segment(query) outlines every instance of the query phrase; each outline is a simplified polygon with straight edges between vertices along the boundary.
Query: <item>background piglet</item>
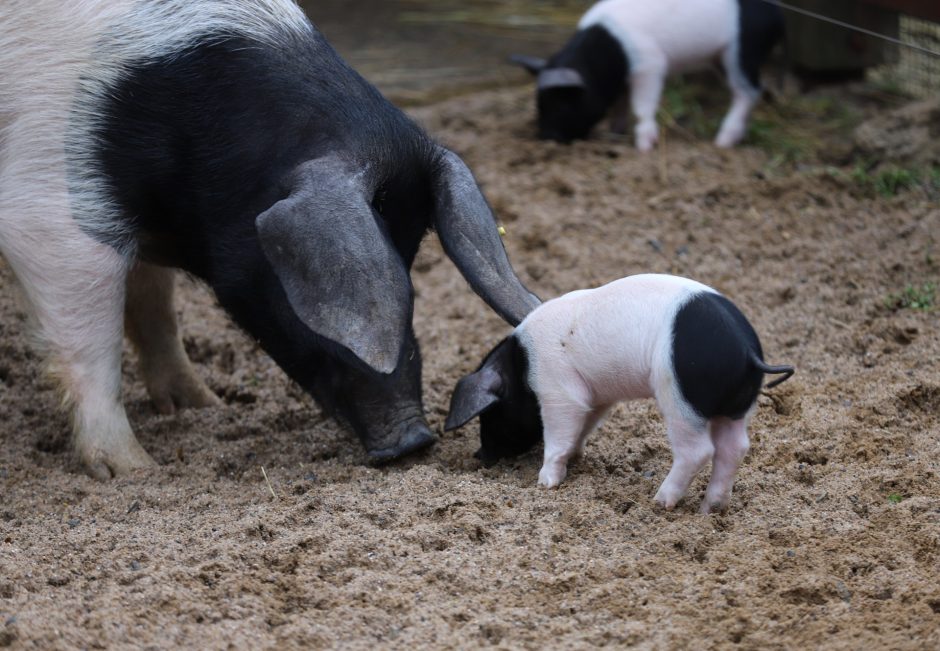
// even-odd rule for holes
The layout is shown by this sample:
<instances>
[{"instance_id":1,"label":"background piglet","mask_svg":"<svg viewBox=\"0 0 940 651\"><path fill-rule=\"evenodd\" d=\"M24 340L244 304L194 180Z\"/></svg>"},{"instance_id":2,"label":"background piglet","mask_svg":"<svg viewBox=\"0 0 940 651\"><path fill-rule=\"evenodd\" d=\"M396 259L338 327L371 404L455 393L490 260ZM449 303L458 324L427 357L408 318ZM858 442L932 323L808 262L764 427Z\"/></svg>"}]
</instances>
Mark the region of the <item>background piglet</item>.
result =
<instances>
[{"instance_id":1,"label":"background piglet","mask_svg":"<svg viewBox=\"0 0 940 651\"><path fill-rule=\"evenodd\" d=\"M732 94L732 103L714 142L721 147L732 147L744 137L750 113L761 95L759 70L783 32L783 21L778 7L758 0L604 0L594 5L580 20L578 30L562 49L547 60L518 55L512 59L537 76L538 137L564 142L586 137L591 129L612 109L612 129L621 132L626 129L628 105L638 120L635 127L636 147L642 151L650 150L658 140L656 113L667 74L701 69L720 62Z\"/></svg>"},{"instance_id":2,"label":"background piglet","mask_svg":"<svg viewBox=\"0 0 940 651\"><path fill-rule=\"evenodd\" d=\"M540 305L509 336L492 350L477 371L461 379L455 390L445 428L454 429L480 414L482 447L477 454L485 464L528 450L544 436L544 460L538 484L555 488L565 477L569 458L582 454L587 436L618 401L654 397L662 413L675 460L654 499L669 510L684 496L694 476L711 460L712 473L701 508L703 513L728 507L735 474L749 447L747 428L765 373L786 375L767 386L774 386L792 374L792 367L765 365L759 338L741 312L726 298L703 284L675 276L647 274L624 278L596 289L575 291Z\"/></svg>"}]
</instances>

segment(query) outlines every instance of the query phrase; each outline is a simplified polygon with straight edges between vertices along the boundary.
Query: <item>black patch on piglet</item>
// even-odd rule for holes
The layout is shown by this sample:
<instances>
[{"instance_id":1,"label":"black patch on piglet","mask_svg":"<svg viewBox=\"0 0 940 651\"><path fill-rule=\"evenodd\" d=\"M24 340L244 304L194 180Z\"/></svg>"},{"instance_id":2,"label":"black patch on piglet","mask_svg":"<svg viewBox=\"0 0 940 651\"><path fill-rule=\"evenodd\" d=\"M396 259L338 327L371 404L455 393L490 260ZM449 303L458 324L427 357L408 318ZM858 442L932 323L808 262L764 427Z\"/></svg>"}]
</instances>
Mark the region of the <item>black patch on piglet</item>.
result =
<instances>
[{"instance_id":1,"label":"black patch on piglet","mask_svg":"<svg viewBox=\"0 0 940 651\"><path fill-rule=\"evenodd\" d=\"M723 416L735 419L742 418L755 401L761 387L763 373L752 360L763 360L761 345L753 328L738 308L725 297L711 292L702 292L687 301L677 312L673 326L673 366L682 395L698 414L707 419Z\"/></svg>"},{"instance_id":2,"label":"black patch on piglet","mask_svg":"<svg viewBox=\"0 0 940 651\"><path fill-rule=\"evenodd\" d=\"M449 430L457 428L476 416L480 416L481 447L475 455L487 467L503 458L517 456L528 451L543 439L543 427L538 399L528 383L529 365L528 354L516 336L512 335L501 342L490 352L476 371L462 379L455 390L445 428Z\"/></svg>"},{"instance_id":3,"label":"black patch on piglet","mask_svg":"<svg viewBox=\"0 0 940 651\"><path fill-rule=\"evenodd\" d=\"M780 7L762 0L739 0L739 39L738 62L745 76L754 88L760 88L760 69L775 45L784 36L784 20Z\"/></svg>"},{"instance_id":4,"label":"black patch on piglet","mask_svg":"<svg viewBox=\"0 0 940 651\"><path fill-rule=\"evenodd\" d=\"M604 27L596 25L576 32L561 50L551 57L539 75L549 74L553 69L565 68L577 71L583 83L539 88L537 96L539 138L564 142L586 138L593 127L602 120L610 108L626 89L626 82L630 67L628 58L621 45Z\"/></svg>"}]
</instances>

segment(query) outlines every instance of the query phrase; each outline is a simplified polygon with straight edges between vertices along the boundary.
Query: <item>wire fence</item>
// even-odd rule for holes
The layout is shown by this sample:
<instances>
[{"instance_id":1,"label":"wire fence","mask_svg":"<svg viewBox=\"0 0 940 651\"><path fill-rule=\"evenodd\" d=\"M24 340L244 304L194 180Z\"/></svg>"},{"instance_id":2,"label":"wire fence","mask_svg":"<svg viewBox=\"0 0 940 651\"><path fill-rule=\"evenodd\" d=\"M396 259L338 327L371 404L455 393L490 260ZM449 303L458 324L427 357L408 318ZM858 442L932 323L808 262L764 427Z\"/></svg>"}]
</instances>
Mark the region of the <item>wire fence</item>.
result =
<instances>
[{"instance_id":1,"label":"wire fence","mask_svg":"<svg viewBox=\"0 0 940 651\"><path fill-rule=\"evenodd\" d=\"M875 82L892 87L899 91L918 97L940 97L940 57L931 55L921 51L899 46L896 62L873 69L868 75ZM940 24L917 18L901 15L899 29L901 42L910 43L934 51L940 51Z\"/></svg>"}]
</instances>

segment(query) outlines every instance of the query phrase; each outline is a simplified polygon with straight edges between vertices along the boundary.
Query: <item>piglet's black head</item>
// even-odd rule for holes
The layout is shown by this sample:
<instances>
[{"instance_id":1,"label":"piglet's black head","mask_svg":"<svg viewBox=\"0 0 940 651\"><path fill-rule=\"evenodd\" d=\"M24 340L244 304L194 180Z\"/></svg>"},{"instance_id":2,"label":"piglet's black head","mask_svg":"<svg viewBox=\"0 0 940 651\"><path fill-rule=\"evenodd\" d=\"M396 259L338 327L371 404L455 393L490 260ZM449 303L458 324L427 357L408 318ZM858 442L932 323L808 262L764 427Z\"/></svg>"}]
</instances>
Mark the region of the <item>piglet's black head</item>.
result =
<instances>
[{"instance_id":1,"label":"piglet's black head","mask_svg":"<svg viewBox=\"0 0 940 651\"><path fill-rule=\"evenodd\" d=\"M450 410L445 425L445 430L456 429L478 415L480 419L481 449L474 455L488 467L503 458L516 456L528 451L542 439L542 424L538 401L527 382L528 364L526 352L515 336L510 336L494 348L477 371L460 379L452 397Z\"/></svg>"},{"instance_id":2,"label":"piglet's black head","mask_svg":"<svg viewBox=\"0 0 940 651\"><path fill-rule=\"evenodd\" d=\"M565 142L586 138L593 127L603 119L609 109L625 89L629 63L622 46L604 27L596 25L576 32L560 51L547 60L526 56L517 55L511 58L512 63L523 67L537 78L538 133L540 138Z\"/></svg>"}]
</instances>

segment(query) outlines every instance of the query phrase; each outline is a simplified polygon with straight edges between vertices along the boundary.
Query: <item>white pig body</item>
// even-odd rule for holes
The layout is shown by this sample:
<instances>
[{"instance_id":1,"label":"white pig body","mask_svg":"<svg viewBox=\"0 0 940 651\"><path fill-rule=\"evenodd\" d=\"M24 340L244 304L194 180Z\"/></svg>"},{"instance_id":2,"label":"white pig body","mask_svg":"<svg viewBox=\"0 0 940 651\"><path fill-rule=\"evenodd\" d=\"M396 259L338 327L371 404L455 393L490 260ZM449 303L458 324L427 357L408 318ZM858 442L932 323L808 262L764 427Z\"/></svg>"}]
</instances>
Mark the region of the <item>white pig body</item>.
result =
<instances>
[{"instance_id":1,"label":"white pig body","mask_svg":"<svg viewBox=\"0 0 940 651\"><path fill-rule=\"evenodd\" d=\"M693 478L710 460L714 468L701 510L706 512L728 506L735 473L748 448L747 424L765 373L792 374L792 368L766 366L757 336L743 315L729 301L714 290L696 281L669 275L645 274L623 278L596 289L575 291L547 302L535 310L491 353L477 372L463 379L455 392L447 427L454 427L481 413L481 456L486 461L523 451L536 437L530 429L540 427L545 446L539 484L554 488L566 477L568 459L582 453L586 438L613 405L624 400L655 398L663 415L674 456L673 466L656 495L656 502L670 509L684 496ZM537 410L538 417L525 417L526 410Z\"/></svg>"}]
</instances>

